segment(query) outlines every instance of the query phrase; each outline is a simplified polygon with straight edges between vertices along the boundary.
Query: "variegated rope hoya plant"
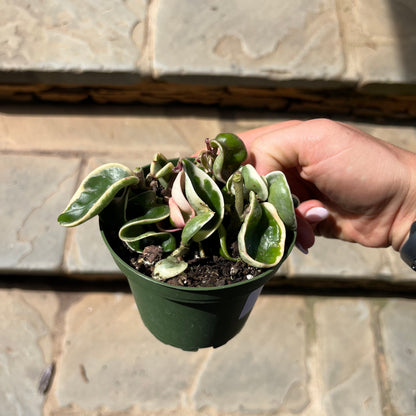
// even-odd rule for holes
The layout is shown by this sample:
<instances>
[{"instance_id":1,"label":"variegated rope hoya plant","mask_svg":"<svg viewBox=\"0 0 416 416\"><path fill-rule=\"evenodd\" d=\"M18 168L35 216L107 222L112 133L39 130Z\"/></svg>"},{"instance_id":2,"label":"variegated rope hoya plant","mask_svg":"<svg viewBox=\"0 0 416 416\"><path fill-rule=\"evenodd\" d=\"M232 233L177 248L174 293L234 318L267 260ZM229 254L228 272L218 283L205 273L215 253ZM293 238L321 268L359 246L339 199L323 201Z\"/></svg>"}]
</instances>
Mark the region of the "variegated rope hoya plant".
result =
<instances>
[{"instance_id":1,"label":"variegated rope hoya plant","mask_svg":"<svg viewBox=\"0 0 416 416\"><path fill-rule=\"evenodd\" d=\"M200 255L204 257L204 242L212 243L212 237L216 238L219 254L228 260L237 261L241 260L257 268L270 268L276 266L283 257L287 229L296 230L296 221L293 199L284 174L278 170L261 177L252 165L243 163L247 157L245 145L235 134L222 133L212 140L206 140L206 148L195 159L181 158L174 164L161 154L156 154L150 165L150 172L146 174L143 168L138 168L133 171L124 165L113 163L103 165L94 170L84 179L64 211L58 218L59 223L66 227L76 226L101 213L113 200L124 198L124 223L118 231L119 238L132 250L141 254L148 245L161 246L165 257L154 265L153 279L166 280L184 272L188 266L184 258L192 245L198 245ZM230 254L230 243L238 241L238 258Z\"/></svg>"}]
</instances>

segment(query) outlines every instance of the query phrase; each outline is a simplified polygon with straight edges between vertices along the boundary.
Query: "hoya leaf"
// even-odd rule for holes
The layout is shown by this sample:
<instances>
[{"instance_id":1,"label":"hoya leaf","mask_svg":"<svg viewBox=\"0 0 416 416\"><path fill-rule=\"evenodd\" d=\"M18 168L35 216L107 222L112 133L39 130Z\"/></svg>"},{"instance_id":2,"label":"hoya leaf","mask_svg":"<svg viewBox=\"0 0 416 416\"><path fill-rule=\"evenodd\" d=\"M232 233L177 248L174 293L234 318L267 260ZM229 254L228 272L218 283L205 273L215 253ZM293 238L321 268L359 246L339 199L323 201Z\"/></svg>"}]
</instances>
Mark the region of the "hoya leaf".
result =
<instances>
[{"instance_id":1,"label":"hoya leaf","mask_svg":"<svg viewBox=\"0 0 416 416\"><path fill-rule=\"evenodd\" d=\"M201 241L206 238L206 231L201 231L206 224L212 219L215 214L213 211L207 211L192 218L186 223L183 229L181 239L181 244L185 245L189 244L190 240L192 239L197 242Z\"/></svg>"},{"instance_id":2,"label":"hoya leaf","mask_svg":"<svg viewBox=\"0 0 416 416\"><path fill-rule=\"evenodd\" d=\"M218 232L220 240L220 250L219 248L220 255L228 260L235 261L237 261L237 258L234 258L229 254L227 246L227 231L223 225L221 224L219 228L218 227Z\"/></svg>"},{"instance_id":3,"label":"hoya leaf","mask_svg":"<svg viewBox=\"0 0 416 416\"><path fill-rule=\"evenodd\" d=\"M184 194L185 186L185 171L181 170L178 174L173 183L171 195L176 204L181 211L185 219L187 219L195 215L195 212L190 204L186 198Z\"/></svg>"},{"instance_id":4,"label":"hoya leaf","mask_svg":"<svg viewBox=\"0 0 416 416\"><path fill-rule=\"evenodd\" d=\"M137 237L134 241L129 241L125 243L133 250L140 253L148 246L151 245L161 246L164 253L165 252L173 252L176 248L176 241L173 235L168 232L163 232L149 231L144 233Z\"/></svg>"},{"instance_id":5,"label":"hoya leaf","mask_svg":"<svg viewBox=\"0 0 416 416\"><path fill-rule=\"evenodd\" d=\"M297 224L293 199L290 189L285 176L282 171L274 171L266 175L266 178L269 184L269 196L268 200L276 209L279 216L287 227L292 230L296 230Z\"/></svg>"},{"instance_id":6,"label":"hoya leaf","mask_svg":"<svg viewBox=\"0 0 416 416\"><path fill-rule=\"evenodd\" d=\"M147 190L138 194L133 194L131 191L127 201L127 205L125 209L126 213L126 221L143 215L150 210L150 209L158 204L156 192L152 190Z\"/></svg>"},{"instance_id":7,"label":"hoya leaf","mask_svg":"<svg viewBox=\"0 0 416 416\"><path fill-rule=\"evenodd\" d=\"M164 155L160 153L156 153L154 156L152 161L150 165L150 174L154 177L157 173L159 171L166 165L170 162L169 161Z\"/></svg>"},{"instance_id":8,"label":"hoya leaf","mask_svg":"<svg viewBox=\"0 0 416 416\"><path fill-rule=\"evenodd\" d=\"M224 216L224 199L221 191L218 186L211 177L188 160L184 159L183 162L183 168L185 172L185 194L190 204L195 211L197 215L203 214L210 211L214 212L212 219L205 224L201 229L198 235L198 241L201 241L211 235L219 226Z\"/></svg>"},{"instance_id":9,"label":"hoya leaf","mask_svg":"<svg viewBox=\"0 0 416 416\"><path fill-rule=\"evenodd\" d=\"M172 162L167 162L169 163L164 166L160 169L160 170L156 172L155 176L164 187L166 188L173 174L174 166Z\"/></svg>"},{"instance_id":10,"label":"hoya leaf","mask_svg":"<svg viewBox=\"0 0 416 416\"><path fill-rule=\"evenodd\" d=\"M186 223L183 214L173 198L169 198L168 205L169 203L170 216L170 220L173 225L178 228L183 229Z\"/></svg>"},{"instance_id":11,"label":"hoya leaf","mask_svg":"<svg viewBox=\"0 0 416 416\"><path fill-rule=\"evenodd\" d=\"M131 241L135 241L144 231L144 225L157 223L169 217L169 207L166 205L158 205L151 208L143 215L129 221L120 228L119 233L119 238L124 241L128 242Z\"/></svg>"},{"instance_id":12,"label":"hoya leaf","mask_svg":"<svg viewBox=\"0 0 416 416\"><path fill-rule=\"evenodd\" d=\"M244 262L255 267L264 268L268 268L276 266L283 257L284 251L286 232L284 225L278 215L276 210L273 205L267 202L259 203L253 191L250 194L250 202L249 211L246 216L238 236L239 253Z\"/></svg>"},{"instance_id":13,"label":"hoya leaf","mask_svg":"<svg viewBox=\"0 0 416 416\"><path fill-rule=\"evenodd\" d=\"M210 142L211 147L218 149L218 153L213 164L213 172L216 179L225 183L233 172L237 170L247 157L247 151L243 141L237 136L231 133L221 133L212 140Z\"/></svg>"},{"instance_id":14,"label":"hoya leaf","mask_svg":"<svg viewBox=\"0 0 416 416\"><path fill-rule=\"evenodd\" d=\"M244 187L249 191L254 191L259 199L262 201L266 201L268 197L268 187L267 180L263 177L259 175L259 174L253 166L249 164L242 166L241 172L243 177L244 183Z\"/></svg>"},{"instance_id":15,"label":"hoya leaf","mask_svg":"<svg viewBox=\"0 0 416 416\"><path fill-rule=\"evenodd\" d=\"M139 180L129 168L123 165L115 163L109 163L101 166L92 171L82 182L62 214L58 218L58 222L65 227L70 227L78 225L88 220L101 212L113 199L120 190L126 187L137 184Z\"/></svg>"},{"instance_id":16,"label":"hoya leaf","mask_svg":"<svg viewBox=\"0 0 416 416\"><path fill-rule=\"evenodd\" d=\"M171 177L174 166L164 155L160 153L156 153L154 156L152 161L150 165L150 175L155 178L157 178L160 184L165 188L167 188L169 181Z\"/></svg>"},{"instance_id":17,"label":"hoya leaf","mask_svg":"<svg viewBox=\"0 0 416 416\"><path fill-rule=\"evenodd\" d=\"M171 255L171 256L161 260L155 264L153 276L156 280L166 280L170 278L174 277L185 271L188 265L186 262L179 259L175 256Z\"/></svg>"}]
</instances>

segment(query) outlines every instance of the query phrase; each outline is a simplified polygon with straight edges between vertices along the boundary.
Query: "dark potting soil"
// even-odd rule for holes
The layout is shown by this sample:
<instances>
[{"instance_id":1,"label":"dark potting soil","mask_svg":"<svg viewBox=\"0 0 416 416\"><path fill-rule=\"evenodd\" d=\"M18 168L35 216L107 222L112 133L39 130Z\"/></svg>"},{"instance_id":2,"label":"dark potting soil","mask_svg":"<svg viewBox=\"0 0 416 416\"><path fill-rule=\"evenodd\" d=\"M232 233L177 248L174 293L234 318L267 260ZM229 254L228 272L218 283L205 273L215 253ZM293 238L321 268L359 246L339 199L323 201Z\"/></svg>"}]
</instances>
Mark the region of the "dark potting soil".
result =
<instances>
[{"instance_id":1,"label":"dark potting soil","mask_svg":"<svg viewBox=\"0 0 416 416\"><path fill-rule=\"evenodd\" d=\"M189 263L187 269L179 275L164 282L175 286L196 287L214 287L232 284L246 280L250 280L264 271L263 269L256 268L247 264L242 261L232 261L216 255L208 255L201 257L196 253L188 253L188 258L184 259ZM143 253L137 253L129 249L118 237L114 236L111 240L111 245L124 261L138 271L148 276L152 276L155 263L162 258L162 250L160 246L149 246L144 249Z\"/></svg>"},{"instance_id":2,"label":"dark potting soil","mask_svg":"<svg viewBox=\"0 0 416 416\"><path fill-rule=\"evenodd\" d=\"M196 256L188 261L188 268L181 274L173 278L166 280L166 283L177 286L200 287L213 287L227 285L245 280L251 279L261 273L262 270L248 265L241 261L231 261L219 256L199 257ZM148 246L142 253L130 258L130 264L139 271L147 275L152 275L154 264L162 258L162 252L160 247L156 246Z\"/></svg>"}]
</instances>

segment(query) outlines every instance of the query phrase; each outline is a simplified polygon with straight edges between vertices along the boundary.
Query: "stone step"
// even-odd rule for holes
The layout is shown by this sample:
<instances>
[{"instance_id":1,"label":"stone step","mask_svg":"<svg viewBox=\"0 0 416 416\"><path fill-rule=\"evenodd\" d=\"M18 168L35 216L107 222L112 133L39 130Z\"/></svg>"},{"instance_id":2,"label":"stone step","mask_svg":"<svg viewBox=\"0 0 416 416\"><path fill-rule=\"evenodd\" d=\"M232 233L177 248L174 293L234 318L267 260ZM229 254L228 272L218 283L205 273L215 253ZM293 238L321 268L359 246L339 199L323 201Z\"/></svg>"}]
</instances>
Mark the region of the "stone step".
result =
<instances>
[{"instance_id":1,"label":"stone step","mask_svg":"<svg viewBox=\"0 0 416 416\"><path fill-rule=\"evenodd\" d=\"M58 225L56 218L66 205L82 177L94 167L106 162L117 161L132 167L149 163L154 153L160 151L168 157L189 156L201 148L204 138L213 137L221 131L238 132L284 120L273 112L245 110L228 110L215 108L122 106L80 106L24 105L0 106L0 170L3 184L0 194L0 204L3 214L0 219L3 238L0 243L0 274L17 274L63 275L88 279L117 279L121 277L99 236L97 221L93 220L73 229L66 230ZM348 243L318 238L316 243L307 256L295 250L278 274L287 277L286 284L313 285L317 282L336 282L361 286L365 282L370 285L390 284L411 285L415 282L414 274L391 249L371 249ZM416 130L413 126L401 124L381 124L348 120L354 125L376 136L416 152ZM283 284L280 277L274 283Z\"/></svg>"},{"instance_id":2,"label":"stone step","mask_svg":"<svg viewBox=\"0 0 416 416\"><path fill-rule=\"evenodd\" d=\"M248 106L293 111L324 112L336 114L414 119L416 112L416 72L414 22L415 4L386 0L360 0L353 3L347 0L296 0L289 4L284 0L265 0L259 3L243 0L237 4L212 0L184 3L180 0L105 1L56 0L21 2L0 0L2 53L0 64L0 99L19 101L45 100L49 101L115 103L136 102L158 104L172 102Z\"/></svg>"}]
</instances>

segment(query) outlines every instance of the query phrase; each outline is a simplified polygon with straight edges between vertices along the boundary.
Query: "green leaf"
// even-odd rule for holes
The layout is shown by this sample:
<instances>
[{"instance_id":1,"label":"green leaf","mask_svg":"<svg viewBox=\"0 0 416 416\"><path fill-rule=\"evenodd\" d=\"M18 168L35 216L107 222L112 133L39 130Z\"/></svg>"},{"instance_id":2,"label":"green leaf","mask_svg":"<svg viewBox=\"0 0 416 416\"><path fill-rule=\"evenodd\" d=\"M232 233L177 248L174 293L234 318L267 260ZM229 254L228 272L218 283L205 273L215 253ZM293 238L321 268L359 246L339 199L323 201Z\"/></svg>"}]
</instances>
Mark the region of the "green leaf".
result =
<instances>
[{"instance_id":1,"label":"green leaf","mask_svg":"<svg viewBox=\"0 0 416 416\"><path fill-rule=\"evenodd\" d=\"M157 280L166 280L170 278L174 277L185 271L188 265L187 263L181 260L174 256L170 256L164 259L163 259L156 263L154 268L153 277Z\"/></svg>"},{"instance_id":2,"label":"green leaf","mask_svg":"<svg viewBox=\"0 0 416 416\"><path fill-rule=\"evenodd\" d=\"M242 167L241 172L243 177L244 183L244 187L249 191L254 191L259 199L263 201L266 201L268 197L268 187L267 180L263 177L259 175L255 168L252 165L248 164Z\"/></svg>"},{"instance_id":3,"label":"green leaf","mask_svg":"<svg viewBox=\"0 0 416 416\"><path fill-rule=\"evenodd\" d=\"M267 182L269 183L269 195L268 200L276 209L280 218L287 227L292 230L297 230L297 224L293 199L290 189L285 176L282 171L274 171L266 175Z\"/></svg>"},{"instance_id":4,"label":"green leaf","mask_svg":"<svg viewBox=\"0 0 416 416\"><path fill-rule=\"evenodd\" d=\"M247 151L243 141L237 136L231 133L221 133L212 140L210 142L211 147L219 150L217 155L213 164L213 172L216 179L225 183L233 172L237 170L242 163L247 159Z\"/></svg>"},{"instance_id":5,"label":"green leaf","mask_svg":"<svg viewBox=\"0 0 416 416\"><path fill-rule=\"evenodd\" d=\"M167 188L174 166L164 155L160 153L156 153L154 156L150 166L150 175L155 178L157 178L160 184L165 188Z\"/></svg>"},{"instance_id":6,"label":"green leaf","mask_svg":"<svg viewBox=\"0 0 416 416\"><path fill-rule=\"evenodd\" d=\"M224 216L224 199L220 189L211 177L188 160L184 159L182 162L185 173L185 193L188 201L195 211L197 215L204 214L208 212L214 212L212 219L205 224L194 238L195 241L201 241L211 235L219 226Z\"/></svg>"},{"instance_id":7,"label":"green leaf","mask_svg":"<svg viewBox=\"0 0 416 416\"><path fill-rule=\"evenodd\" d=\"M144 233L137 237L134 241L129 241L125 243L133 250L140 253L148 246L151 245L161 246L164 253L165 252L173 252L176 248L176 241L173 235L168 232L163 232L149 231Z\"/></svg>"},{"instance_id":8,"label":"green leaf","mask_svg":"<svg viewBox=\"0 0 416 416\"><path fill-rule=\"evenodd\" d=\"M235 261L237 261L237 258L234 258L229 254L227 246L227 231L223 225L221 224L219 228L218 227L218 231L220 242L220 255L228 260Z\"/></svg>"},{"instance_id":9,"label":"green leaf","mask_svg":"<svg viewBox=\"0 0 416 416\"><path fill-rule=\"evenodd\" d=\"M65 227L70 227L78 225L88 220L101 212L113 199L120 190L126 187L137 184L139 180L129 168L123 165L115 163L109 163L101 166L94 170L84 179L72 198L64 211L58 218L58 222Z\"/></svg>"},{"instance_id":10,"label":"green leaf","mask_svg":"<svg viewBox=\"0 0 416 416\"><path fill-rule=\"evenodd\" d=\"M205 232L200 232L203 227L212 219L215 214L213 211L208 211L191 218L186 224L182 231L181 242L184 246L185 245L189 244L190 240L192 239L197 242L205 239Z\"/></svg>"},{"instance_id":11,"label":"green leaf","mask_svg":"<svg viewBox=\"0 0 416 416\"><path fill-rule=\"evenodd\" d=\"M148 224L152 224L157 223L169 217L170 212L168 205L158 205L153 207L152 207L143 215L129 221L120 228L119 233L119 238L124 241L128 242L137 240L140 235L144 232L144 226Z\"/></svg>"},{"instance_id":12,"label":"green leaf","mask_svg":"<svg viewBox=\"0 0 416 416\"><path fill-rule=\"evenodd\" d=\"M246 263L259 268L268 268L276 266L283 257L285 241L286 231L283 223L279 217L276 210L273 205L267 202L259 203L254 192L251 192L249 210L244 220L238 236L239 252L241 257Z\"/></svg>"},{"instance_id":13,"label":"green leaf","mask_svg":"<svg viewBox=\"0 0 416 416\"><path fill-rule=\"evenodd\" d=\"M157 199L156 192L152 190L147 190L138 194L134 194L130 192L129 198L127 200L127 205L125 209L126 213L126 221L143 215L147 212L153 207L159 205Z\"/></svg>"}]
</instances>

